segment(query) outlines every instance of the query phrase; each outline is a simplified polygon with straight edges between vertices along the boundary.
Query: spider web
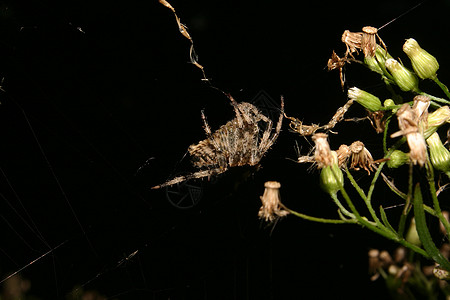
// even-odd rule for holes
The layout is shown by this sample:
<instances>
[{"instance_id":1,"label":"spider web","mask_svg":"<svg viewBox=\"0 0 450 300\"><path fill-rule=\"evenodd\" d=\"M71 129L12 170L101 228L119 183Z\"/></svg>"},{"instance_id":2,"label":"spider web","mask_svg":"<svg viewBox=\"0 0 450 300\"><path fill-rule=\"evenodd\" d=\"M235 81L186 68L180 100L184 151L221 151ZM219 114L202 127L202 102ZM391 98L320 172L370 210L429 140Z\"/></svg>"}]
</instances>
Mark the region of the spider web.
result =
<instances>
[{"instance_id":1,"label":"spider web","mask_svg":"<svg viewBox=\"0 0 450 300\"><path fill-rule=\"evenodd\" d=\"M98 299L213 299L220 296L234 299L283 295L282 287L299 283L285 275L297 267L309 270L308 277L315 278L322 276L315 263L330 247L344 252L330 235L312 237L319 251L298 254L301 248L289 235L278 237L276 229L271 238L256 218L263 181L272 176L296 183L300 181L297 169L278 155L241 188L219 186L205 196L205 204L188 211L181 212L170 205L163 194L148 190L152 183L162 182L167 175L167 168L192 142L192 131L202 133L198 108L217 95L198 81L182 51L172 53L186 45L176 38L176 32L160 28L173 23L172 17L157 3L134 3L127 6L111 3L74 2L66 7L59 3L50 4L37 1L23 7L6 2L0 3L0 75L5 78L0 96L0 130L2 139L0 170L0 225L3 241L0 245L0 274L4 293L8 283L21 288L25 295L51 299L80 299L89 295ZM299 227L289 223L301 238L311 238L313 229L304 223ZM201 31L208 17L200 16L190 21L190 29ZM193 16L199 8L180 3L177 13ZM292 74L281 78L274 89L285 89L286 79L296 81ZM215 59L202 50L202 64ZM306 284L321 289L322 283L310 279ZM347 262L337 260L329 264L331 269ZM235 10L224 5L224 16ZM282 283L273 281L275 274L286 281ZM291 261L292 267L285 268L285 257ZM272 52L279 46L276 42L267 52ZM280 164L284 171L273 174ZM299 191L291 190L292 200ZM276 225L283 233L284 223ZM311 178L306 185L315 186ZM358 265L366 263L363 257Z\"/></svg>"}]
</instances>

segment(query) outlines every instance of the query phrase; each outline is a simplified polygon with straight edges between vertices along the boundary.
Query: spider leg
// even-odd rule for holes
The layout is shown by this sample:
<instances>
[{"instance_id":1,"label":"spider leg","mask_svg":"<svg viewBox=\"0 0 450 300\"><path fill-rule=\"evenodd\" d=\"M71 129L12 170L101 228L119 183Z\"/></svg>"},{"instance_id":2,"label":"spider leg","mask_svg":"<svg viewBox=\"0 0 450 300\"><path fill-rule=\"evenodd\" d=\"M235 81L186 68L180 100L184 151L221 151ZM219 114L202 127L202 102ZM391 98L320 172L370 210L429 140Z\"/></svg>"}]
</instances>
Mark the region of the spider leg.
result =
<instances>
[{"instance_id":1,"label":"spider leg","mask_svg":"<svg viewBox=\"0 0 450 300\"><path fill-rule=\"evenodd\" d=\"M281 96L281 100L280 115L275 129L275 133L273 135L270 139L268 137L266 141L262 142L261 140L260 148L261 153L263 154L268 151L268 150L274 143L278 137L281 130L282 122L284 115L284 98L285 97ZM270 134L270 130L268 133ZM263 141L264 137L263 135L263 139L262 139ZM266 134L266 133L267 132L263 133Z\"/></svg>"},{"instance_id":2,"label":"spider leg","mask_svg":"<svg viewBox=\"0 0 450 300\"><path fill-rule=\"evenodd\" d=\"M231 95L232 94L226 94L226 95L229 99L230 100L236 114L236 117L239 127L241 127L243 126L243 122L241 114L239 107L239 105L234 99Z\"/></svg>"},{"instance_id":3,"label":"spider leg","mask_svg":"<svg viewBox=\"0 0 450 300\"><path fill-rule=\"evenodd\" d=\"M152 187L151 189L159 189L164 187L173 185L192 179L196 179L205 177L209 177L211 176L220 174L225 172L227 170L223 168L215 168L217 169L212 169L199 171L185 176L179 176L165 182L165 183Z\"/></svg>"},{"instance_id":4,"label":"spider leg","mask_svg":"<svg viewBox=\"0 0 450 300\"><path fill-rule=\"evenodd\" d=\"M208 123L205 115L203 110L202 109L201 114L202 120L204 124L204 129L207 137L212 143L216 150L221 151L221 148L217 142L213 135L210 127Z\"/></svg>"}]
</instances>

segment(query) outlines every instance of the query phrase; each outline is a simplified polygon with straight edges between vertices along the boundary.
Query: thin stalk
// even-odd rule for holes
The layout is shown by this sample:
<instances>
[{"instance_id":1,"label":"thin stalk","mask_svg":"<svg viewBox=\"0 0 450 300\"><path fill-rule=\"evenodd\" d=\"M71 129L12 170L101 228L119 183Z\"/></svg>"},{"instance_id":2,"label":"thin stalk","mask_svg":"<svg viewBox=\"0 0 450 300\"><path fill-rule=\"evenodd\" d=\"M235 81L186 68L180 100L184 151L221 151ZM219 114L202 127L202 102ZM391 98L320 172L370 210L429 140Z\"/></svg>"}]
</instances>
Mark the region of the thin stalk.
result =
<instances>
[{"instance_id":1,"label":"thin stalk","mask_svg":"<svg viewBox=\"0 0 450 300\"><path fill-rule=\"evenodd\" d=\"M437 195L435 186L434 175L434 171L431 163L429 159L428 157L426 166L427 172L427 176L430 193L433 201L433 206L437 216L443 225L447 233L447 236L450 237L450 224L447 220L442 213L439 202L437 198Z\"/></svg>"},{"instance_id":2,"label":"thin stalk","mask_svg":"<svg viewBox=\"0 0 450 300\"><path fill-rule=\"evenodd\" d=\"M360 196L364 201L373 219L377 224L378 225L382 225L382 224L377 215L371 204L371 201L369 200L368 199L363 190L362 190L354 179L347 167L345 170L348 178L352 184L355 189L356 189Z\"/></svg>"},{"instance_id":3,"label":"thin stalk","mask_svg":"<svg viewBox=\"0 0 450 300\"><path fill-rule=\"evenodd\" d=\"M431 258L436 262L443 268L449 271L450 269L450 264L448 260L441 254L439 250L434 243L432 239L426 223L425 212L424 214L423 205L422 195L421 193L420 184L418 183L415 188L414 195L414 213L416 222L416 226L417 232L422 243L424 248Z\"/></svg>"},{"instance_id":4,"label":"thin stalk","mask_svg":"<svg viewBox=\"0 0 450 300\"><path fill-rule=\"evenodd\" d=\"M431 100L435 102L446 104L450 104L450 101L446 100L446 99L434 96L424 92L421 92L418 94L423 95L429 97L430 99Z\"/></svg>"},{"instance_id":5,"label":"thin stalk","mask_svg":"<svg viewBox=\"0 0 450 300\"><path fill-rule=\"evenodd\" d=\"M375 224L360 216L359 212L356 209L344 188L343 187L340 191L354 214L359 224L366 227L374 232L379 234L404 246L420 254L426 258L430 258L427 252L417 246L410 243L403 238L398 236L395 232L390 231L389 229L384 226L380 228Z\"/></svg>"},{"instance_id":6,"label":"thin stalk","mask_svg":"<svg viewBox=\"0 0 450 300\"><path fill-rule=\"evenodd\" d=\"M400 217L399 223L398 234L401 237L403 237L407 216L410 210L411 201L412 197L413 189L413 166L410 162L409 167L408 188L408 194L406 195L404 208Z\"/></svg>"},{"instance_id":7,"label":"thin stalk","mask_svg":"<svg viewBox=\"0 0 450 300\"><path fill-rule=\"evenodd\" d=\"M436 75L435 77L431 79L440 87L449 99L450 99L450 92L446 85L439 81L439 80Z\"/></svg>"},{"instance_id":8,"label":"thin stalk","mask_svg":"<svg viewBox=\"0 0 450 300\"><path fill-rule=\"evenodd\" d=\"M311 216L297 212L288 208L286 208L291 214L306 220L315 222L333 224L344 224L353 223L357 222L352 219L349 220L333 219L320 218Z\"/></svg>"},{"instance_id":9,"label":"thin stalk","mask_svg":"<svg viewBox=\"0 0 450 300\"><path fill-rule=\"evenodd\" d=\"M337 193L330 193L330 195L333 200L343 214L353 219L355 219L355 215L348 211L342 204L339 200L337 196Z\"/></svg>"}]
</instances>

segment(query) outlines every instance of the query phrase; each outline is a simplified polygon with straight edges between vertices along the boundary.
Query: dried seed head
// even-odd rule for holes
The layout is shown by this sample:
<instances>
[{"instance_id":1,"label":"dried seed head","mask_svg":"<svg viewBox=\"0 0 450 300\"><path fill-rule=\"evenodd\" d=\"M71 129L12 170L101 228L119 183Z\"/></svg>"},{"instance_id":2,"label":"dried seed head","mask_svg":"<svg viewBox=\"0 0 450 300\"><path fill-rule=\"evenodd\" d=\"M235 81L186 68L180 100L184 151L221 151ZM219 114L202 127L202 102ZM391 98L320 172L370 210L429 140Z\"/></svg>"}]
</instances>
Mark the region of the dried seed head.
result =
<instances>
[{"instance_id":1,"label":"dried seed head","mask_svg":"<svg viewBox=\"0 0 450 300\"><path fill-rule=\"evenodd\" d=\"M345 56L346 57L349 55L354 58L353 55L354 52L358 53L358 49L361 49L361 41L363 33L361 32L350 32L349 30L345 30L341 38L342 42L346 45L347 49Z\"/></svg>"},{"instance_id":2,"label":"dried seed head","mask_svg":"<svg viewBox=\"0 0 450 300\"><path fill-rule=\"evenodd\" d=\"M427 158L426 144L424 139L422 135L420 133L416 132L417 133L413 133L407 134L407 140L410 150L410 159L415 165L417 164L423 167L425 163Z\"/></svg>"},{"instance_id":3,"label":"dried seed head","mask_svg":"<svg viewBox=\"0 0 450 300\"><path fill-rule=\"evenodd\" d=\"M348 90L348 95L349 99L356 101L370 111L374 112L380 110L382 107L381 102L379 98L367 92L356 87L353 87Z\"/></svg>"},{"instance_id":4,"label":"dried seed head","mask_svg":"<svg viewBox=\"0 0 450 300\"><path fill-rule=\"evenodd\" d=\"M387 162L387 166L390 168L397 168L409 162L409 156L408 154L403 152L403 151L398 150L394 150L390 157L388 158L390 158Z\"/></svg>"},{"instance_id":5,"label":"dried seed head","mask_svg":"<svg viewBox=\"0 0 450 300\"><path fill-rule=\"evenodd\" d=\"M376 38L377 33L377 29L371 26L367 26L362 28L363 33L362 34L361 43L361 47L364 53L365 58L366 57L374 57L375 55L375 51L377 47Z\"/></svg>"},{"instance_id":6,"label":"dried seed head","mask_svg":"<svg viewBox=\"0 0 450 300\"><path fill-rule=\"evenodd\" d=\"M318 133L313 135L312 139L315 143L315 155L314 157L319 169L321 169L326 166L330 166L333 162L333 158L331 154L331 150L327 140L328 135L324 133Z\"/></svg>"},{"instance_id":7,"label":"dried seed head","mask_svg":"<svg viewBox=\"0 0 450 300\"><path fill-rule=\"evenodd\" d=\"M351 153L350 147L344 144L342 144L336 152L337 154L338 160L338 164L340 168L345 168L352 152Z\"/></svg>"},{"instance_id":8,"label":"dried seed head","mask_svg":"<svg viewBox=\"0 0 450 300\"><path fill-rule=\"evenodd\" d=\"M350 168L357 170L361 170L359 169L362 168L368 172L369 176L371 171L373 172L374 165L374 161L371 154L367 149L362 142L358 141L351 143L350 147L351 155L351 163Z\"/></svg>"},{"instance_id":9,"label":"dried seed head","mask_svg":"<svg viewBox=\"0 0 450 300\"><path fill-rule=\"evenodd\" d=\"M430 105L430 98L426 96L422 95L418 95L414 97L414 103L412 108L414 111L418 122L425 122L425 128L427 125L428 113L428 109Z\"/></svg>"},{"instance_id":10,"label":"dried seed head","mask_svg":"<svg viewBox=\"0 0 450 300\"><path fill-rule=\"evenodd\" d=\"M434 168L445 173L450 171L450 153L448 149L444 146L437 132L434 132L426 141L429 147L430 160Z\"/></svg>"},{"instance_id":11,"label":"dried seed head","mask_svg":"<svg viewBox=\"0 0 450 300\"><path fill-rule=\"evenodd\" d=\"M344 181L343 173L342 172L338 165L338 159L336 151L331 151L332 162L331 165L327 165L322 168L320 175L320 185L324 191L330 194L335 194L343 187Z\"/></svg>"},{"instance_id":12,"label":"dried seed head","mask_svg":"<svg viewBox=\"0 0 450 300\"><path fill-rule=\"evenodd\" d=\"M400 131L395 133L391 135L392 138L403 135L406 136L407 140L410 150L410 160L415 164L419 164L421 167L425 164L427 156L426 144L422 134L419 133L418 122L418 118L416 114L419 109L414 110L409 106L410 105L406 103L398 110L397 115Z\"/></svg>"},{"instance_id":13,"label":"dried seed head","mask_svg":"<svg viewBox=\"0 0 450 300\"><path fill-rule=\"evenodd\" d=\"M285 207L281 203L279 190L281 186L280 182L273 181L269 181L264 184L265 189L264 194L260 198L262 202L262 206L259 211L258 216L266 221L272 222L279 217L283 217L289 214L289 212L283 208Z\"/></svg>"},{"instance_id":14,"label":"dried seed head","mask_svg":"<svg viewBox=\"0 0 450 300\"><path fill-rule=\"evenodd\" d=\"M390 58L386 60L385 65L391 74L394 79L394 81L399 87L403 91L409 91L418 92L418 79L416 75L405 67L395 59Z\"/></svg>"},{"instance_id":15,"label":"dried seed head","mask_svg":"<svg viewBox=\"0 0 450 300\"><path fill-rule=\"evenodd\" d=\"M436 77L436 73L439 68L439 64L436 59L436 58L420 47L416 40L411 38L407 39L403 46L403 50L407 55L410 59L413 67L414 72L422 79L432 79Z\"/></svg>"}]
</instances>

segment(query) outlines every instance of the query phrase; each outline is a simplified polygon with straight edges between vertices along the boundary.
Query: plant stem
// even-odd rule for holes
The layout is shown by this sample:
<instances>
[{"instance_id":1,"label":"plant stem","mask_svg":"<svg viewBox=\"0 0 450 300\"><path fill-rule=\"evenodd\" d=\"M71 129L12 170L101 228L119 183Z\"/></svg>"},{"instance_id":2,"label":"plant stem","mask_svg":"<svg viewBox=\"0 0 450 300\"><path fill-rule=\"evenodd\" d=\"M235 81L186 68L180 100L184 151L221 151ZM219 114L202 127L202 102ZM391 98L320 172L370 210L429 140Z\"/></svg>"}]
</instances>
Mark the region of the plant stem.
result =
<instances>
[{"instance_id":1,"label":"plant stem","mask_svg":"<svg viewBox=\"0 0 450 300\"><path fill-rule=\"evenodd\" d=\"M355 218L355 215L348 211L342 204L339 200L337 196L337 193L330 193L331 198L332 198L335 203L339 208L343 214L353 219Z\"/></svg>"},{"instance_id":2,"label":"plant stem","mask_svg":"<svg viewBox=\"0 0 450 300\"><path fill-rule=\"evenodd\" d=\"M431 163L428 157L426 166L427 172L427 176L430 193L433 201L433 206L437 216L444 227L447 233L447 236L450 237L450 224L447 220L442 213L439 202L437 198L435 185L434 178L434 171Z\"/></svg>"},{"instance_id":3,"label":"plant stem","mask_svg":"<svg viewBox=\"0 0 450 300\"><path fill-rule=\"evenodd\" d=\"M414 213L416 222L416 226L417 232L422 243L426 251L433 260L441 265L441 267L447 270L450 270L450 264L448 260L441 254L439 250L434 243L432 239L426 223L425 214L423 208L423 203L421 191L419 182L415 187L414 196Z\"/></svg>"},{"instance_id":4,"label":"plant stem","mask_svg":"<svg viewBox=\"0 0 450 300\"><path fill-rule=\"evenodd\" d=\"M434 78L432 78L435 83L440 87L449 99L450 99L450 92L446 85L439 81L439 80L436 75Z\"/></svg>"},{"instance_id":5,"label":"plant stem","mask_svg":"<svg viewBox=\"0 0 450 300\"><path fill-rule=\"evenodd\" d=\"M289 213L290 213L296 216L309 221L332 224L343 224L354 223L357 221L353 221L353 219L348 220L332 219L320 218L311 216L297 212L288 208L285 209L289 211Z\"/></svg>"}]
</instances>

